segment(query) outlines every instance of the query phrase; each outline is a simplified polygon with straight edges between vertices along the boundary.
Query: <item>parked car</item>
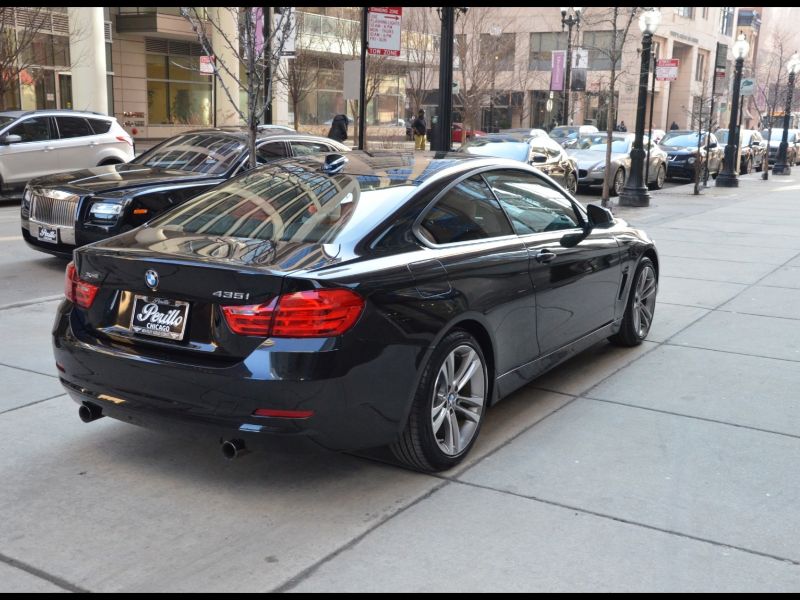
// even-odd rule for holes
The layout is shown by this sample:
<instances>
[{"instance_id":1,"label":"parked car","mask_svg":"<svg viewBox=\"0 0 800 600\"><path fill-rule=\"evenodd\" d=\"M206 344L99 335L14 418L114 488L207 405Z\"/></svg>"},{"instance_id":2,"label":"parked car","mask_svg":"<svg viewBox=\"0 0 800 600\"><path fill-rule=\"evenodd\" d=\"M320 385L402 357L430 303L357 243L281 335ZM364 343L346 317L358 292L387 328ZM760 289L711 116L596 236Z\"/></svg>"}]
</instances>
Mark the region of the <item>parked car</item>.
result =
<instances>
[{"instance_id":1,"label":"parked car","mask_svg":"<svg viewBox=\"0 0 800 600\"><path fill-rule=\"evenodd\" d=\"M249 168L248 136L246 132L210 129L183 134L165 140L128 163L75 171L32 180L25 189L21 206L21 225L24 239L33 249L60 256L69 257L75 247L100 240L137 227L164 211L174 207ZM286 132L271 128L259 131L256 153L259 163L289 156L300 156L317 152L347 152L348 147L327 138Z\"/></svg>"},{"instance_id":2,"label":"parked car","mask_svg":"<svg viewBox=\"0 0 800 600\"><path fill-rule=\"evenodd\" d=\"M564 147L574 146L578 137L599 132L598 131L597 127L589 125L584 125L580 126L560 126L553 128L548 135Z\"/></svg>"},{"instance_id":3,"label":"parked car","mask_svg":"<svg viewBox=\"0 0 800 600\"><path fill-rule=\"evenodd\" d=\"M262 124L257 126L257 130L261 131L270 130L277 130L282 132L295 133L297 131L293 128L288 126L273 124Z\"/></svg>"},{"instance_id":4,"label":"parked car","mask_svg":"<svg viewBox=\"0 0 800 600\"><path fill-rule=\"evenodd\" d=\"M761 171L767 156L767 145L763 140L760 133L755 130L741 129L739 146L741 151L741 156L739 168L739 173L746 174L751 172L751 170ZM723 148L728 142L729 129L718 129L715 133L718 142Z\"/></svg>"},{"instance_id":5,"label":"parked car","mask_svg":"<svg viewBox=\"0 0 800 600\"><path fill-rule=\"evenodd\" d=\"M800 158L800 130L794 129L787 129L787 165L792 165L799 164ZM769 128L762 130L761 134L764 140L769 140L768 158L769 165L773 165L776 161L778 150L782 141L783 129L773 128L770 136Z\"/></svg>"},{"instance_id":6,"label":"parked car","mask_svg":"<svg viewBox=\"0 0 800 600\"><path fill-rule=\"evenodd\" d=\"M578 186L603 186L606 175L606 154L608 142L607 133L595 133L597 134L580 137L580 148L566 150L568 154L578 162ZM635 135L631 133L612 133L609 190L610 196L617 196L622 190L631 172L631 152ZM650 147L650 159L647 184L654 189L661 189L666 179L667 172L666 168L667 154L653 143ZM646 151L649 143L646 137L643 142Z\"/></svg>"},{"instance_id":7,"label":"parked car","mask_svg":"<svg viewBox=\"0 0 800 600\"><path fill-rule=\"evenodd\" d=\"M347 119L348 126L353 124L355 120L348 115L346 115ZM329 118L331 119L326 120L323 124L328 126L332 125L333 121L333 117Z\"/></svg>"},{"instance_id":8,"label":"parked car","mask_svg":"<svg viewBox=\"0 0 800 600\"><path fill-rule=\"evenodd\" d=\"M701 178L704 178L702 169L707 169L709 175L715 178L722 168L724 157L724 151L713 134L706 132L700 134L699 143L700 147L698 152L698 132L690 130L671 130L662 139L659 147L667 153L667 178L677 177L694 180L696 168L700 168ZM709 151L706 157L707 140ZM695 164L700 161L699 167Z\"/></svg>"},{"instance_id":9,"label":"parked car","mask_svg":"<svg viewBox=\"0 0 800 600\"><path fill-rule=\"evenodd\" d=\"M451 131L451 143L462 143L462 141L466 141L473 138L487 135L485 131L471 129L465 130L464 129L463 123L453 123ZM466 136L466 140L464 140L464 136Z\"/></svg>"},{"instance_id":10,"label":"parked car","mask_svg":"<svg viewBox=\"0 0 800 600\"><path fill-rule=\"evenodd\" d=\"M540 137L550 137L546 130L535 128L511 128L509 129L502 129L498 132L501 134L507 134L520 136L525 138Z\"/></svg>"},{"instance_id":11,"label":"parked car","mask_svg":"<svg viewBox=\"0 0 800 600\"><path fill-rule=\"evenodd\" d=\"M180 425L221 435L223 455L236 458L252 438L271 435L303 435L331 450L388 446L399 461L416 470L441 471L457 465L473 447L489 407L545 371L606 338L626 347L642 343L651 327L657 292L659 261L652 239L597 205L585 209L553 181L522 162L453 154L353 152L280 161L241 175L134 230L77 250L67 270L65 293L53 329L54 354L61 381L86 422L105 416L173 431Z\"/></svg>"},{"instance_id":12,"label":"parked car","mask_svg":"<svg viewBox=\"0 0 800 600\"><path fill-rule=\"evenodd\" d=\"M578 186L577 169L577 164L558 143L548 137L521 138L511 134L490 134L472 140L462 149L465 153L480 156L492 156L517 160L528 164L551 177L572 194L577 193Z\"/></svg>"},{"instance_id":13,"label":"parked car","mask_svg":"<svg viewBox=\"0 0 800 600\"><path fill-rule=\"evenodd\" d=\"M96 113L67 110L41 110L37 111L0 111L0 192L21 192L28 181L34 178L70 170L99 166L126 163L134 157L134 144L132 138L119 124L115 118Z\"/></svg>"}]
</instances>

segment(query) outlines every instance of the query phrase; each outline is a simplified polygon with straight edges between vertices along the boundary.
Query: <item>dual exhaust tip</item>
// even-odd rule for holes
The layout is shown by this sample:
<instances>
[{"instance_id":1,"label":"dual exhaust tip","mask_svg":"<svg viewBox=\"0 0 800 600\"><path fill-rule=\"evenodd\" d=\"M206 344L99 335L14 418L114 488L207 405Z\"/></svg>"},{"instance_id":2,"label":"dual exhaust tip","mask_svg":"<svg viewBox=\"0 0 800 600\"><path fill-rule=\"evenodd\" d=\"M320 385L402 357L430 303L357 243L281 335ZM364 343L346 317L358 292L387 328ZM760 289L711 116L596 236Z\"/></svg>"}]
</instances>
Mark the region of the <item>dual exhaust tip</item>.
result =
<instances>
[{"instance_id":1,"label":"dual exhaust tip","mask_svg":"<svg viewBox=\"0 0 800 600\"><path fill-rule=\"evenodd\" d=\"M231 460L238 458L250 452L246 447L244 440L236 439L223 441L221 447L223 455L226 459ZM89 423L104 417L101 406L88 402L83 402L78 410L79 418L85 423Z\"/></svg>"}]
</instances>

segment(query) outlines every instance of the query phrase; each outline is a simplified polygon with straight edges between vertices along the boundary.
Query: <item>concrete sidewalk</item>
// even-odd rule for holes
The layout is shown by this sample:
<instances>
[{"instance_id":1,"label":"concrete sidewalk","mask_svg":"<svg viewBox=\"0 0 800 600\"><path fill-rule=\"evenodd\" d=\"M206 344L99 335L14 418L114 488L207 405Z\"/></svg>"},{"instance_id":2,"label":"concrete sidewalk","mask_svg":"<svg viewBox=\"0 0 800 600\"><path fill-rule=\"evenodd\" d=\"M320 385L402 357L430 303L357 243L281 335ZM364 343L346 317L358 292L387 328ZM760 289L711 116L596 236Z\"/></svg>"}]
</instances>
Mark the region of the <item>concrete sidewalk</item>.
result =
<instances>
[{"instance_id":1,"label":"concrete sidewalk","mask_svg":"<svg viewBox=\"0 0 800 600\"><path fill-rule=\"evenodd\" d=\"M758 174L743 177L739 189L710 188L693 197L690 185L654 192L650 208L615 208L616 215L645 228L657 241L661 264L660 292L649 340L632 350L601 343L491 409L474 451L464 466L438 476L421 475L362 457L329 453L296 440L270 439L258 453L226 463L213 442L172 437L106 419L85 426L57 382L48 338L56 302L44 301L0 310L0 371L4 390L0 398L0 482L0 591L547 591L790 591L800 589L800 479L796 476L800 442L800 169L796 175L761 181ZM58 294L62 276L53 269L52 294Z\"/></svg>"}]
</instances>

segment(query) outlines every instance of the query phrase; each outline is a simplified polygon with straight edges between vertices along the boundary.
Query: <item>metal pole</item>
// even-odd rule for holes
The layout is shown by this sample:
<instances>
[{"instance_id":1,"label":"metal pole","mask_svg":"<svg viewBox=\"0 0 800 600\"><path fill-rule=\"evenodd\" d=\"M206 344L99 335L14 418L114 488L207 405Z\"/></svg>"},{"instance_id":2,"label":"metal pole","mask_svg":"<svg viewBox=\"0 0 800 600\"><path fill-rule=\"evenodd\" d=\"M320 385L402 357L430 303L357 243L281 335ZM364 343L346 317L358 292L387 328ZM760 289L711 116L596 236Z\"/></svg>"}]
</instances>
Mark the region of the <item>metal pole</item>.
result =
<instances>
[{"instance_id":1,"label":"metal pole","mask_svg":"<svg viewBox=\"0 0 800 600\"><path fill-rule=\"evenodd\" d=\"M564 98L564 125L571 125L569 115L570 92L571 66L571 35L573 24L571 16L568 22L568 38L566 62L565 87Z\"/></svg>"},{"instance_id":2,"label":"metal pole","mask_svg":"<svg viewBox=\"0 0 800 600\"><path fill-rule=\"evenodd\" d=\"M360 92L359 99L358 132L358 148L362 150L365 149L366 107L366 65L368 28L368 8L363 6L362 13L361 57L360 74Z\"/></svg>"},{"instance_id":3,"label":"metal pole","mask_svg":"<svg viewBox=\"0 0 800 600\"><path fill-rule=\"evenodd\" d=\"M437 126L433 131L431 149L439 151L449 151L451 144L452 112L453 62L453 48L455 20L455 7L442 7L442 17L440 55L439 89L440 101L440 111Z\"/></svg>"},{"instance_id":4,"label":"metal pole","mask_svg":"<svg viewBox=\"0 0 800 600\"><path fill-rule=\"evenodd\" d=\"M643 147L643 139L645 124L645 114L647 99L647 91L649 80L649 70L652 41L652 34L646 32L643 37L636 119L635 137L631 154L631 171L628 180L619 197L619 205L624 206L649 206L650 196L646 186L642 179L645 153Z\"/></svg>"},{"instance_id":5,"label":"metal pole","mask_svg":"<svg viewBox=\"0 0 800 600\"><path fill-rule=\"evenodd\" d=\"M649 180L650 156L651 148L653 144L652 135L653 123L654 101L656 77L655 63L657 57L653 56L652 62L653 72L653 76L651 90L650 115L649 123L648 138L649 142L647 150L647 158L645 166L645 185Z\"/></svg>"},{"instance_id":6,"label":"metal pole","mask_svg":"<svg viewBox=\"0 0 800 600\"><path fill-rule=\"evenodd\" d=\"M787 102L784 114L782 136L782 140L780 144L775 164L773 168L773 175L787 175L791 174L791 169L787 161L788 137L788 131L790 124L790 116L795 78L794 70L790 70L788 80Z\"/></svg>"},{"instance_id":7,"label":"metal pole","mask_svg":"<svg viewBox=\"0 0 800 600\"><path fill-rule=\"evenodd\" d=\"M263 50L266 61L264 72L264 91L265 99L263 119L264 124L272 124L272 94L268 92L269 86L272 76L271 70L272 57L271 53L272 47L270 38L271 24L271 6L262 6L263 24L263 38L264 48Z\"/></svg>"},{"instance_id":8,"label":"metal pole","mask_svg":"<svg viewBox=\"0 0 800 600\"><path fill-rule=\"evenodd\" d=\"M712 120L714 116L714 110L716 83L717 78L716 73L717 64L719 63L720 47L721 45L718 41L715 62L712 71L712 91L709 115L709 120L708 131L711 132L712 126ZM708 178L709 176L708 169L705 169L703 173L703 183L704 187L708 187ZM706 150L706 157L708 156L710 149L710 135L707 135L705 152Z\"/></svg>"},{"instance_id":9,"label":"metal pole","mask_svg":"<svg viewBox=\"0 0 800 600\"><path fill-rule=\"evenodd\" d=\"M728 142L725 147L724 164L722 172L719 173L716 180L716 186L721 187L738 187L738 178L736 174L736 167L735 163L738 152L738 147L739 143L737 126L740 88L744 58L737 58L735 62L735 70L734 85L732 93L731 112L728 130Z\"/></svg>"}]
</instances>

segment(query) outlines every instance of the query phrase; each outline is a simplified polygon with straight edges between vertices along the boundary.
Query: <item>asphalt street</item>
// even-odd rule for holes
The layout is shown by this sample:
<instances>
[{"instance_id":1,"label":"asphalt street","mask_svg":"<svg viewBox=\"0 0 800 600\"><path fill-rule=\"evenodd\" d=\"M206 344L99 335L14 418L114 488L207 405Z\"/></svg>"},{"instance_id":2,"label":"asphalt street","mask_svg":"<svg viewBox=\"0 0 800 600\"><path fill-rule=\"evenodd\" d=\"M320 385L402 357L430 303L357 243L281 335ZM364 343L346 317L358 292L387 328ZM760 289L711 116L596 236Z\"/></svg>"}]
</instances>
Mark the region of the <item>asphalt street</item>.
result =
<instances>
[{"instance_id":1,"label":"asphalt street","mask_svg":"<svg viewBox=\"0 0 800 600\"><path fill-rule=\"evenodd\" d=\"M413 591L784 592L800 590L800 480L797 476L800 442L800 166L793 175L761 181L759 173L744 176L738 189L709 188L694 197L688 184L653 192L650 208L615 209L615 214L646 229L656 240L661 262L660 286L653 328L647 341L635 349L617 348L603 342L524 388L489 411L478 442L464 465L440 475L417 474L380 461L381 455L361 456L331 453L297 439L269 439L241 460L225 461L216 442L145 430L107 418L85 425L58 382L50 345L50 329L63 286L64 261L28 249L20 238L18 204L0 204L0 440L0 592L60 591L125 592ZM599 201L599 193L589 193L581 201Z\"/></svg>"}]
</instances>

